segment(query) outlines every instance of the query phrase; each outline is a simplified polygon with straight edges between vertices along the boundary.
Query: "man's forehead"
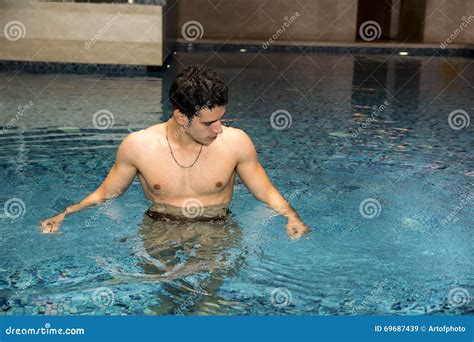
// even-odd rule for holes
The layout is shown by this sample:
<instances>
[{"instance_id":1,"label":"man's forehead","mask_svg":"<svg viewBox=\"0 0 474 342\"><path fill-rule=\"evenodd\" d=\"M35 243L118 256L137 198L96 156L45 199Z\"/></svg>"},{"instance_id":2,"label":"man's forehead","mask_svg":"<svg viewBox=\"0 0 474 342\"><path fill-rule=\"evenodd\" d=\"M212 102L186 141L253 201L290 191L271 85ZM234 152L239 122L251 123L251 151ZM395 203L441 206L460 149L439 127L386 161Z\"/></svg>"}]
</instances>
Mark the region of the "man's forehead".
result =
<instances>
[{"instance_id":1,"label":"man's forehead","mask_svg":"<svg viewBox=\"0 0 474 342\"><path fill-rule=\"evenodd\" d=\"M200 115L198 115L201 121L208 121L217 120L223 115L224 115L226 109L225 106L215 106L217 107L212 108L212 110L208 108L204 108L200 111Z\"/></svg>"}]
</instances>

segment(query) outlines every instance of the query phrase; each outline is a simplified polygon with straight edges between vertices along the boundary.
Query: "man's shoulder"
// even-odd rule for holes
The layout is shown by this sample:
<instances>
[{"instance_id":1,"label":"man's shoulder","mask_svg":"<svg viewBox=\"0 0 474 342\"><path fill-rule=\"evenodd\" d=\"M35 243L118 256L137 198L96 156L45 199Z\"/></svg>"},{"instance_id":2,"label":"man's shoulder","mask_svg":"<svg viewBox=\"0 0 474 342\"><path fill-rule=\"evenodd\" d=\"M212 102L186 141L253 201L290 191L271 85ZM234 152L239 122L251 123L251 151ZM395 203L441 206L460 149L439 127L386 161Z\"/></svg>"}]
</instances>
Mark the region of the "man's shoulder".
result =
<instances>
[{"instance_id":1,"label":"man's shoulder","mask_svg":"<svg viewBox=\"0 0 474 342\"><path fill-rule=\"evenodd\" d=\"M234 143L244 143L249 141L250 139L248 135L242 129L231 127L224 127L223 132L223 137L225 137L229 142Z\"/></svg>"},{"instance_id":2,"label":"man's shoulder","mask_svg":"<svg viewBox=\"0 0 474 342\"><path fill-rule=\"evenodd\" d=\"M243 158L247 155L249 151L254 151L254 146L252 141L246 132L241 129L229 127L226 127L223 133L224 138L227 148L231 150L236 155L237 160L241 160Z\"/></svg>"},{"instance_id":3,"label":"man's shoulder","mask_svg":"<svg viewBox=\"0 0 474 342\"><path fill-rule=\"evenodd\" d=\"M159 134L162 124L158 124L129 134L123 141L120 146L120 150L122 150L126 153L138 154L141 150L149 148L157 142L157 138L161 134Z\"/></svg>"},{"instance_id":4,"label":"man's shoulder","mask_svg":"<svg viewBox=\"0 0 474 342\"><path fill-rule=\"evenodd\" d=\"M164 124L157 124L141 130L131 133L124 139L124 143L131 145L142 145L146 143L150 143L152 140L156 140L161 134L162 129Z\"/></svg>"}]
</instances>

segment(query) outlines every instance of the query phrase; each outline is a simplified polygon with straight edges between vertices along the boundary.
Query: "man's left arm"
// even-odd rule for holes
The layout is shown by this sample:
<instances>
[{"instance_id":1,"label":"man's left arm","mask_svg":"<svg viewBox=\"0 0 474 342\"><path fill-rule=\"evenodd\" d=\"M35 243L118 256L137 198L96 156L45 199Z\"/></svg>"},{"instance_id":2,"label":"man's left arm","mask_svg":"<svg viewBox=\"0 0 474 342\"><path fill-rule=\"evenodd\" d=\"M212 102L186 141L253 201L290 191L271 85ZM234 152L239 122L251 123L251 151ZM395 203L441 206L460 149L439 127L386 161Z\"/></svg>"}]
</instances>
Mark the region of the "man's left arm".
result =
<instances>
[{"instance_id":1,"label":"man's left arm","mask_svg":"<svg viewBox=\"0 0 474 342\"><path fill-rule=\"evenodd\" d=\"M280 214L285 216L288 221L286 228L291 239L298 239L304 234L309 232L309 228L304 224L299 215L272 184L258 160L257 154L253 143L246 133L240 130L234 130L238 137L238 150L236 150L237 156L237 164L236 169L237 173L243 182L257 199L263 202Z\"/></svg>"}]
</instances>

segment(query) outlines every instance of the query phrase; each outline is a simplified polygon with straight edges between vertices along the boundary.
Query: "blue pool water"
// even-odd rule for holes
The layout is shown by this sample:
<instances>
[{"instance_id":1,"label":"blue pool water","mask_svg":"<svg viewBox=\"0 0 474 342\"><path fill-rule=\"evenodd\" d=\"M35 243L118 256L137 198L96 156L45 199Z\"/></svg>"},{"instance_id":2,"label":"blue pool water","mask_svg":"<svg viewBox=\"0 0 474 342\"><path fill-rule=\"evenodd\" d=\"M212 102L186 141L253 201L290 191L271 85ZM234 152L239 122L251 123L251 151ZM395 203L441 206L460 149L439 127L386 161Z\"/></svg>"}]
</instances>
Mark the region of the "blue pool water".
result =
<instances>
[{"instance_id":1,"label":"blue pool water","mask_svg":"<svg viewBox=\"0 0 474 342\"><path fill-rule=\"evenodd\" d=\"M0 210L0 314L60 314L135 315L172 313L193 314L250 314L265 315L296 314L327 315L377 314L398 315L438 314L472 314L474 310L473 196L474 164L472 152L474 123L467 125L474 112L474 69L471 59L456 58L272 53L178 53L163 77L110 77L95 75L39 74L11 71L0 72L0 166L0 204L8 209ZM240 229L239 241L228 250L231 261L214 289L206 288L209 273L202 270L169 277L149 277L142 264L147 257L139 227L148 206L137 179L125 195L101 208L94 208L66 218L60 235L41 235L36 223L82 198L98 186L113 163L117 146L128 133L167 119L170 109L166 95L178 67L203 62L215 69L231 88L226 124L244 129L254 140L262 164L278 189L287 197L313 231L310 238L291 242L286 235L283 220L253 198L243 184L237 180L231 209ZM113 125L93 125L93 114L103 109L113 114Z\"/></svg>"}]
</instances>

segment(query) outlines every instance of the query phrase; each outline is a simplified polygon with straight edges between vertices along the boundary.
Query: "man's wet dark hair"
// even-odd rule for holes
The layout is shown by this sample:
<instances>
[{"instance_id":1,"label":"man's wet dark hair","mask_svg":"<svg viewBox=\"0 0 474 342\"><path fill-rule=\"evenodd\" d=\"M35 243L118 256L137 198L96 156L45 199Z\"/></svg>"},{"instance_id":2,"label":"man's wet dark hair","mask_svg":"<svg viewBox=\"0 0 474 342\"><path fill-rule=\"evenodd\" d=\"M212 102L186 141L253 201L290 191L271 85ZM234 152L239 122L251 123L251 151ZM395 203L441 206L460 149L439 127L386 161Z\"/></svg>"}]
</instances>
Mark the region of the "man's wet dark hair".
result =
<instances>
[{"instance_id":1,"label":"man's wet dark hair","mask_svg":"<svg viewBox=\"0 0 474 342\"><path fill-rule=\"evenodd\" d=\"M228 87L221 81L213 70L204 66L190 66L180 72L171 86L169 93L169 98L174 110L178 109L190 119L199 114L200 110L204 108L212 109L217 106L225 106L228 102Z\"/></svg>"}]
</instances>

